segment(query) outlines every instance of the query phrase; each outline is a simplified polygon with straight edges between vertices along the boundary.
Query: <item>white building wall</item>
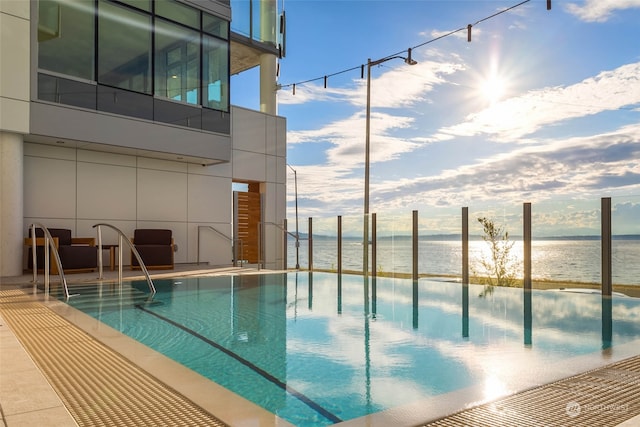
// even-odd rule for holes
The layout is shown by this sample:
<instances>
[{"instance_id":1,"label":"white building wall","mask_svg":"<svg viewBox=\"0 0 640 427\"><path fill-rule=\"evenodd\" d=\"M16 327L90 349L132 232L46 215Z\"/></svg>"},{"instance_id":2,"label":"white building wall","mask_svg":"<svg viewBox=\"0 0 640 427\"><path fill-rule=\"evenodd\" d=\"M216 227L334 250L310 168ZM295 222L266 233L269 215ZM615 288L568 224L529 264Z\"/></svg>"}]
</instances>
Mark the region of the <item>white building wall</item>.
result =
<instances>
[{"instance_id":1,"label":"white building wall","mask_svg":"<svg viewBox=\"0 0 640 427\"><path fill-rule=\"evenodd\" d=\"M233 111L232 134L233 147L232 152L232 176L234 180L243 181L251 181L263 183L261 190L263 203L264 243L263 241L265 267L269 269L279 269L285 267L284 252L284 237L282 227L286 214L286 122L284 118L264 114L256 111L235 107Z\"/></svg>"},{"instance_id":2,"label":"white building wall","mask_svg":"<svg viewBox=\"0 0 640 427\"><path fill-rule=\"evenodd\" d=\"M284 119L248 110L233 108L233 129L250 129L251 132L238 131L232 138L234 146L231 163L208 166L35 143L26 143L24 151L24 237L28 234L28 226L35 222L54 228L70 228L74 237L96 237L95 223L106 222L119 228L130 237L136 228L165 228L173 230L174 240L178 247L175 257L175 263L207 262L211 265L232 265L231 243L216 232L204 227L210 227L227 236L232 235L232 180L249 180L263 183L265 221L281 224L286 215L286 142L283 137ZM283 268L281 233L273 227L266 227L266 268ZM103 234L103 244L117 244L117 235L105 227ZM129 264L129 254L126 250L124 261Z\"/></svg>"}]
</instances>

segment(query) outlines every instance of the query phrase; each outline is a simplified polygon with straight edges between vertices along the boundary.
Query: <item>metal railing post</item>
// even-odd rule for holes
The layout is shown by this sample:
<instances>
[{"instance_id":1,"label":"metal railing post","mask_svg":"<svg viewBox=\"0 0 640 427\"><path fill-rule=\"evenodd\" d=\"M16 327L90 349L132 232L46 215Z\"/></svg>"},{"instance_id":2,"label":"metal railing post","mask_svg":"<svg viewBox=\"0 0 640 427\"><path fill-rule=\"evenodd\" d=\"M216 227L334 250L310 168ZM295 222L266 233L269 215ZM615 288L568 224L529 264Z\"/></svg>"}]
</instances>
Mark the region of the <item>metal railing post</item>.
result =
<instances>
[{"instance_id":1,"label":"metal railing post","mask_svg":"<svg viewBox=\"0 0 640 427\"><path fill-rule=\"evenodd\" d=\"M612 293L612 234L611 201L611 197L601 198L601 243L602 287L602 297L611 297Z\"/></svg>"},{"instance_id":2,"label":"metal railing post","mask_svg":"<svg viewBox=\"0 0 640 427\"><path fill-rule=\"evenodd\" d=\"M372 213L371 216L371 275L375 278L377 275L377 217L376 213Z\"/></svg>"},{"instance_id":3,"label":"metal railing post","mask_svg":"<svg viewBox=\"0 0 640 427\"><path fill-rule=\"evenodd\" d=\"M339 275L342 274L342 216L339 215L337 218L337 272Z\"/></svg>"},{"instance_id":4,"label":"metal railing post","mask_svg":"<svg viewBox=\"0 0 640 427\"><path fill-rule=\"evenodd\" d=\"M419 276L418 267L418 254L419 250L418 246L419 242L418 235L418 211L414 210L412 213L413 230L412 237L412 252L413 256L412 257L413 261L412 270L412 280L417 281Z\"/></svg>"},{"instance_id":5,"label":"metal railing post","mask_svg":"<svg viewBox=\"0 0 640 427\"><path fill-rule=\"evenodd\" d=\"M309 217L308 220L308 257L309 271L313 271L313 245L312 232L313 234L312 227L312 217Z\"/></svg>"},{"instance_id":6,"label":"metal railing post","mask_svg":"<svg viewBox=\"0 0 640 427\"><path fill-rule=\"evenodd\" d=\"M155 287L146 267L141 257L136 249L130 239L126 237L122 231L113 225L104 223L94 224L92 228L97 228L98 236L101 232L100 227L105 226L111 228L118 234L118 282L121 287L123 279L122 268L123 263L122 256L123 244L125 240L131 251L138 261L140 267L147 280L150 291L152 295L155 295L156 291ZM101 256L102 247L101 244L101 239L99 236L99 244L98 250Z\"/></svg>"}]
</instances>

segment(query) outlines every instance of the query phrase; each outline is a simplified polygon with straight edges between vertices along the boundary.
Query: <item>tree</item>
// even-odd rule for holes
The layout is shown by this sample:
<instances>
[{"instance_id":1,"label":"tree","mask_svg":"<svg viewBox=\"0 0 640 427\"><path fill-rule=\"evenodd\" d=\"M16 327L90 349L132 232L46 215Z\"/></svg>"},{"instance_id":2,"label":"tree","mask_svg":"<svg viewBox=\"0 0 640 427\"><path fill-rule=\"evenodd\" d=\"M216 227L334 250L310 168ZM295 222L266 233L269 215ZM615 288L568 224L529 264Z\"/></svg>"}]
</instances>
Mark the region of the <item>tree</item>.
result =
<instances>
[{"instance_id":1,"label":"tree","mask_svg":"<svg viewBox=\"0 0 640 427\"><path fill-rule=\"evenodd\" d=\"M483 227L483 239L489 246L489 254L481 256L480 265L484 271L482 276L486 275L485 283L485 287L480 296L485 296L492 293L494 286L502 286L511 287L516 286L517 278L516 279L517 261L511 253L511 250L515 242L510 241L508 233L503 226L499 226L491 219L485 217L477 218Z\"/></svg>"}]
</instances>

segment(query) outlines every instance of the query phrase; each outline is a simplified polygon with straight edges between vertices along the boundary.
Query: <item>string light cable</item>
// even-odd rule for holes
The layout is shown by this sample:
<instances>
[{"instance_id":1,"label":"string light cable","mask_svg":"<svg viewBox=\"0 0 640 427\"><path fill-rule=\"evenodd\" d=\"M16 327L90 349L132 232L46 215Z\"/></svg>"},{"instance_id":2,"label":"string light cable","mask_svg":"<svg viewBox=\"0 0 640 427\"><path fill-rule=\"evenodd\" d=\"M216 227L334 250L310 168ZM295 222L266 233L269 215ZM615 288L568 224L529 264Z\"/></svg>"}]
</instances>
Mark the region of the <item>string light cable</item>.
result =
<instances>
[{"instance_id":1,"label":"string light cable","mask_svg":"<svg viewBox=\"0 0 640 427\"><path fill-rule=\"evenodd\" d=\"M408 63L412 61L411 57L412 51L463 31L467 31L467 41L471 43L472 33L472 28L477 25L529 3L532 0L526 0L501 10L491 15L478 20L472 24L453 30L412 47L386 56L374 62L381 63L394 57L401 57L406 54L407 58L405 59ZM278 84L277 89L291 88L294 96L297 88L295 87L322 80L324 88L327 88L328 78L333 77L360 69L361 78L364 78L364 71L367 64L362 64L353 67L329 74L318 77L287 84ZM551 0L547 0L546 3L547 10L551 10Z\"/></svg>"}]
</instances>

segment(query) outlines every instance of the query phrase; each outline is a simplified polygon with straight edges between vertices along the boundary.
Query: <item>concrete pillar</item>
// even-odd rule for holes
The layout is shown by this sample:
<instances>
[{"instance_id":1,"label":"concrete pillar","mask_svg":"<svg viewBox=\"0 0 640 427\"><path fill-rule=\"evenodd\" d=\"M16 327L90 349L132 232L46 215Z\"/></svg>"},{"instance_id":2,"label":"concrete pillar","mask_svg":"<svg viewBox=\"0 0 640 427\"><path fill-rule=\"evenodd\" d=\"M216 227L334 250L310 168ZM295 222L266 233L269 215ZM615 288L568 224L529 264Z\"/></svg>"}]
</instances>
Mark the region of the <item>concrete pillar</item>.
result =
<instances>
[{"instance_id":1,"label":"concrete pillar","mask_svg":"<svg viewBox=\"0 0 640 427\"><path fill-rule=\"evenodd\" d=\"M262 54L260 58L260 111L267 114L273 115L277 115L276 89L277 79L276 81L277 59L275 55L267 54Z\"/></svg>"},{"instance_id":2,"label":"concrete pillar","mask_svg":"<svg viewBox=\"0 0 640 427\"><path fill-rule=\"evenodd\" d=\"M260 58L260 108L261 112L273 115L277 115L276 88L277 56L269 54L262 54ZM276 43L276 32L277 10L276 0L260 0L260 40L267 43Z\"/></svg>"},{"instance_id":3,"label":"concrete pillar","mask_svg":"<svg viewBox=\"0 0 640 427\"><path fill-rule=\"evenodd\" d=\"M22 274L23 260L23 159L23 138L20 134L5 132L0 132L0 277L17 276Z\"/></svg>"}]
</instances>

